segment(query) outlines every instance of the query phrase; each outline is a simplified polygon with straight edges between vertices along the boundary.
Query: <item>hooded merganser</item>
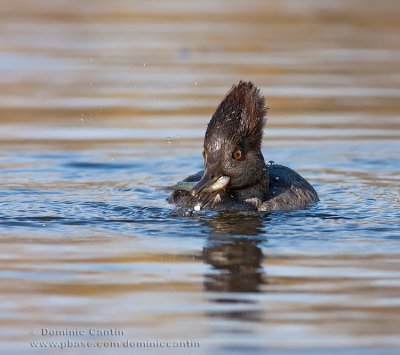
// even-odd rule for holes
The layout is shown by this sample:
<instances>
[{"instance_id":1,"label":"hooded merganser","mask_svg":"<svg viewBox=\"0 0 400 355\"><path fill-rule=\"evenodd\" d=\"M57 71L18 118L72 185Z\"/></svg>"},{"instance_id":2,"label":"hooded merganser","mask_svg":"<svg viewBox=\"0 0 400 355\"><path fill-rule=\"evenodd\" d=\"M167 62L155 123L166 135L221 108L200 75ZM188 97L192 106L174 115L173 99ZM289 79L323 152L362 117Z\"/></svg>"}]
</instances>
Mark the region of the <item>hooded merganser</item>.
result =
<instances>
[{"instance_id":1,"label":"hooded merganser","mask_svg":"<svg viewBox=\"0 0 400 355\"><path fill-rule=\"evenodd\" d=\"M288 167L271 163L265 164L264 158L261 152L261 145L266 111L264 99L259 90L253 83L240 81L237 85L233 86L216 110L209 123L205 134L203 155L204 161L204 170L188 177L181 183L174 187L174 191L167 201L184 208L223 211L261 211L301 209L319 200L317 193L311 185L297 173Z\"/></svg>"}]
</instances>

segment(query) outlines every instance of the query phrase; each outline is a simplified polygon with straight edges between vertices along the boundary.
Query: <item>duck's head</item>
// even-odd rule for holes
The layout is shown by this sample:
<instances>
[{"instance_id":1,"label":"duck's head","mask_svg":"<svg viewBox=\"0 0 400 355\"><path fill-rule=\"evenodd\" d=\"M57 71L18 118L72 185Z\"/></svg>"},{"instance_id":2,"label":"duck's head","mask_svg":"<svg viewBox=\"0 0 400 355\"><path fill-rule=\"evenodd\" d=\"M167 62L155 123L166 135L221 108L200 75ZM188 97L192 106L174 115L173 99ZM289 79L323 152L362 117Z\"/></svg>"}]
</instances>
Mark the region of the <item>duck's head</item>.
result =
<instances>
[{"instance_id":1,"label":"duck's head","mask_svg":"<svg viewBox=\"0 0 400 355\"><path fill-rule=\"evenodd\" d=\"M265 176L265 165L263 156L261 152L261 144L266 111L263 97L253 83L241 81L231 89L216 110L209 123L205 135L203 155L204 161L204 175L190 192L194 197L203 191L217 191L224 188L231 190L239 190L251 187L260 183Z\"/></svg>"}]
</instances>

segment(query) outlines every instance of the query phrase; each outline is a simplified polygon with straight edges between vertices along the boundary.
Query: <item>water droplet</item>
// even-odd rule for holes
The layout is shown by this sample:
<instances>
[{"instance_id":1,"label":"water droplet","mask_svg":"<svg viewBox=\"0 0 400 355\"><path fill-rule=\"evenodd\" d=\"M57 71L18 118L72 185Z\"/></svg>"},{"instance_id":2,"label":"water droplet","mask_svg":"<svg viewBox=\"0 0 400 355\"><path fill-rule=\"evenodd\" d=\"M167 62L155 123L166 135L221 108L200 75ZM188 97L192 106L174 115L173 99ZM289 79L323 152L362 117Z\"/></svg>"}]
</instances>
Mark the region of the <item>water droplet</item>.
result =
<instances>
[{"instance_id":1,"label":"water droplet","mask_svg":"<svg viewBox=\"0 0 400 355\"><path fill-rule=\"evenodd\" d=\"M268 165L274 165L275 164L273 160L269 160L271 161L268 161Z\"/></svg>"},{"instance_id":2,"label":"water droplet","mask_svg":"<svg viewBox=\"0 0 400 355\"><path fill-rule=\"evenodd\" d=\"M279 180L279 177L274 178L277 180Z\"/></svg>"}]
</instances>

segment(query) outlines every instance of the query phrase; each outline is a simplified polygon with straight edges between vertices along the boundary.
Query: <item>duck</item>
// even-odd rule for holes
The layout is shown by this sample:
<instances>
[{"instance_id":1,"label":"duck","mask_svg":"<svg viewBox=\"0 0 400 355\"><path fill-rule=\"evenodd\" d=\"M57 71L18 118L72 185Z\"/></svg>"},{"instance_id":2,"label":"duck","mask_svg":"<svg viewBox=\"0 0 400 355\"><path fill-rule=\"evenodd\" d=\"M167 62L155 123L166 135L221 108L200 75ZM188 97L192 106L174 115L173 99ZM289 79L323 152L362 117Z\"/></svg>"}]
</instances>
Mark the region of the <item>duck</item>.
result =
<instances>
[{"instance_id":1,"label":"duck","mask_svg":"<svg viewBox=\"0 0 400 355\"><path fill-rule=\"evenodd\" d=\"M189 209L196 211L202 210L235 212L248 211L262 211L267 212L280 210L284 211L302 209L317 203L319 199L318 194L308 181L295 171L288 167L270 162L266 164L261 149L263 134L266 121L266 111L265 100L259 89L250 81L241 81L230 89L215 111L207 127L205 134L202 154L204 163L204 169L187 177L182 181L173 186L168 202L180 208Z\"/></svg>"}]
</instances>

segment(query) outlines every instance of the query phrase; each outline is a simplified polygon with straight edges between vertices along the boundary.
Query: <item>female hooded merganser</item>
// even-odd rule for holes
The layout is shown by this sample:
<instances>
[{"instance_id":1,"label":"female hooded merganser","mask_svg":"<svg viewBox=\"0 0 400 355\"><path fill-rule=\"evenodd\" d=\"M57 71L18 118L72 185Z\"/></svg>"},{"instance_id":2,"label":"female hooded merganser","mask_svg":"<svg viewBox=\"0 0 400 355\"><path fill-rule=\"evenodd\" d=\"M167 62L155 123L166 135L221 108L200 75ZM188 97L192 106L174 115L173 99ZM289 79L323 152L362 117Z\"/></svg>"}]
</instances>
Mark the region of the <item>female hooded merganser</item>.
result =
<instances>
[{"instance_id":1,"label":"female hooded merganser","mask_svg":"<svg viewBox=\"0 0 400 355\"><path fill-rule=\"evenodd\" d=\"M261 150L261 145L266 112L264 98L257 87L251 82L241 82L233 86L216 110L209 123L205 134L203 155L204 161L204 170L188 177L182 182L173 187L174 191L170 196L167 202L176 204L180 207L198 210L202 209L220 211L261 211L301 209L319 200L316 191L304 178L290 168L281 165L271 164L266 165Z\"/></svg>"}]
</instances>

